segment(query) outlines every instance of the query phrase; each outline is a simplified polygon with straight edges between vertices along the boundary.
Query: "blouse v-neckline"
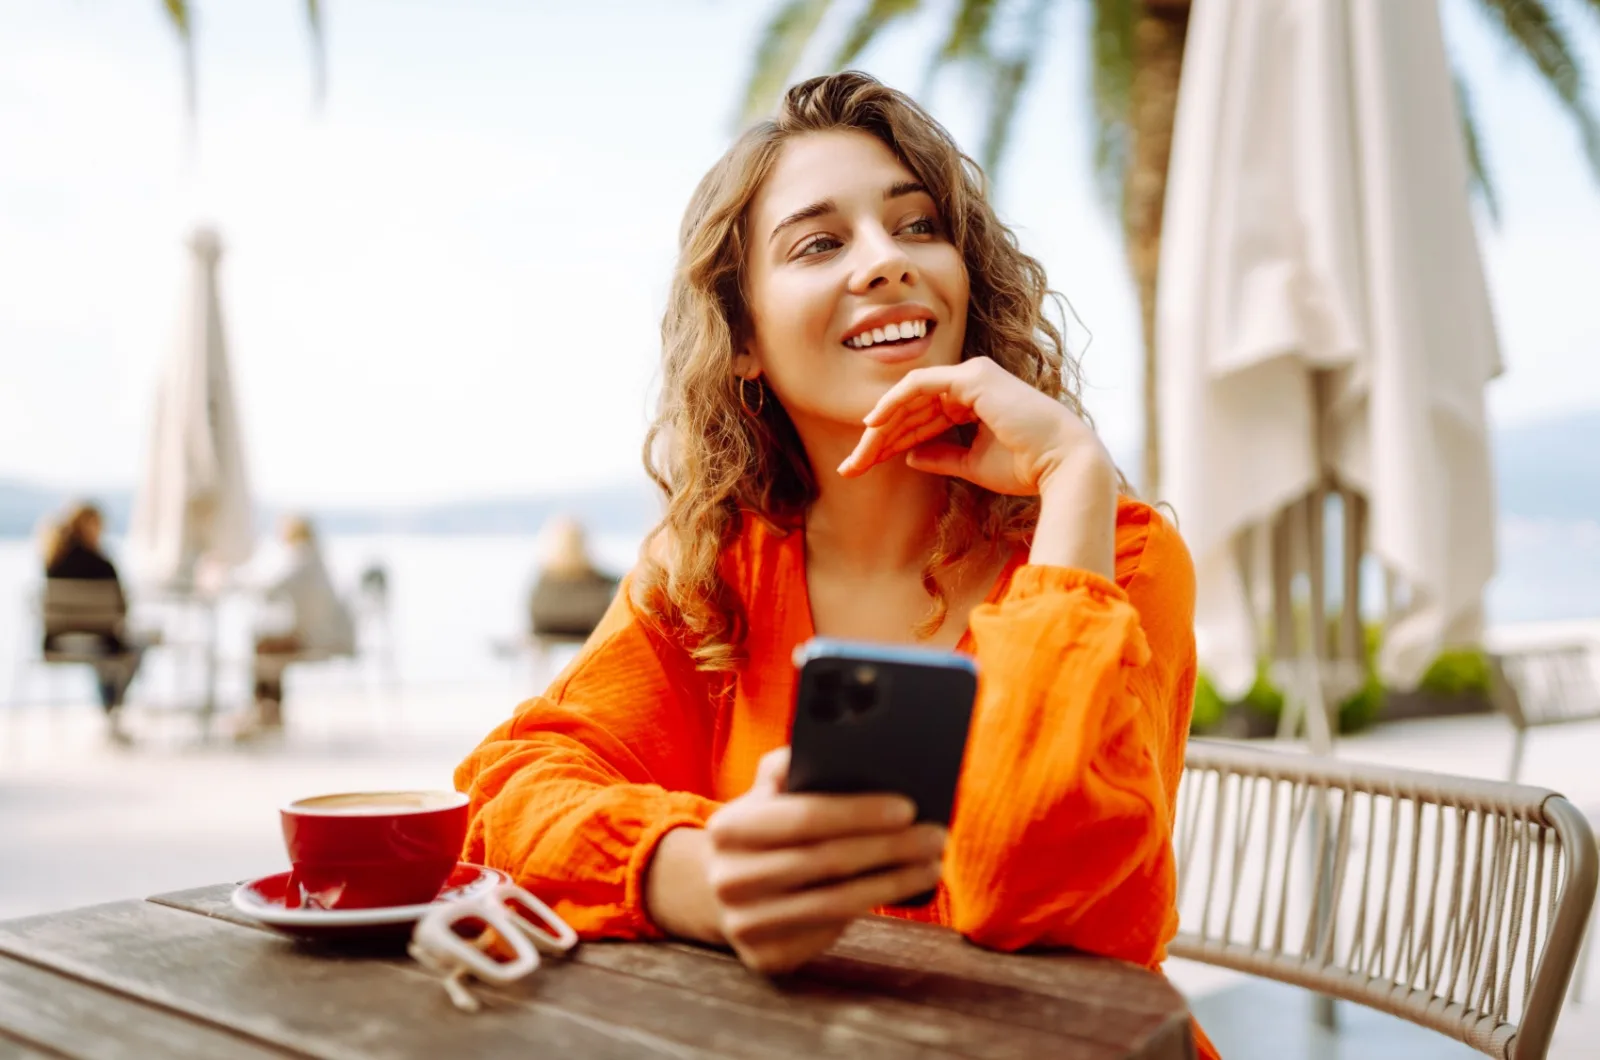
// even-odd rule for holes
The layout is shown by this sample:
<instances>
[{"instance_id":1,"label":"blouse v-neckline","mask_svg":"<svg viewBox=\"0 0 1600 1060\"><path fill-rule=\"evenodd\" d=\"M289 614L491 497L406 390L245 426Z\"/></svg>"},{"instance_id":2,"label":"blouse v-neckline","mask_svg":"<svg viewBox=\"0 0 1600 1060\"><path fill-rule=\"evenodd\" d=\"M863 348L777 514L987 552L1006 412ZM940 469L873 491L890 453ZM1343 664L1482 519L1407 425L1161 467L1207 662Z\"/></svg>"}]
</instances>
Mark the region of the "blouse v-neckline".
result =
<instances>
[{"instance_id":1,"label":"blouse v-neckline","mask_svg":"<svg viewBox=\"0 0 1600 1060\"><path fill-rule=\"evenodd\" d=\"M800 634L797 645L817 636L806 559L805 532L803 526L785 535L784 546L799 589L800 611ZM1017 569L1024 564L1025 554L1020 546L1014 548L991 585L982 603L986 605L998 602ZM968 654L972 653L971 632L970 618L952 650Z\"/></svg>"}]
</instances>

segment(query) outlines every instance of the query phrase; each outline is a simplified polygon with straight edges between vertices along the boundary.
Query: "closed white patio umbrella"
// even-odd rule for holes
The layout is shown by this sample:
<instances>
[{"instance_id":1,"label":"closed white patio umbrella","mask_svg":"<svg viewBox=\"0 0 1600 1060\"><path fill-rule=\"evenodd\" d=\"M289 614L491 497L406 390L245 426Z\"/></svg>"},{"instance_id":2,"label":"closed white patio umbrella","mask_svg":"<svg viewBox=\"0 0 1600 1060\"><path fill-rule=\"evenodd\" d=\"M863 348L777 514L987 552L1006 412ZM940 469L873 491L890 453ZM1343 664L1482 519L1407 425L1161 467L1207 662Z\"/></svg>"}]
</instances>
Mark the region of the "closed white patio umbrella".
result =
<instances>
[{"instance_id":1,"label":"closed white patio umbrella","mask_svg":"<svg viewBox=\"0 0 1600 1060\"><path fill-rule=\"evenodd\" d=\"M1399 587L1403 603L1386 629L1379 669L1391 683L1411 684L1442 645L1478 637L1483 589L1494 571L1494 510L1482 390L1502 368L1470 208L1458 110L1434 0L1194 0L1167 191L1157 313L1165 499L1172 504L1198 567L1197 634L1204 664L1227 693L1241 691L1255 674L1267 582L1280 611L1288 597L1282 580L1296 567L1320 571L1322 498L1334 491L1347 497L1350 567L1363 547ZM1244 577L1263 566L1264 542L1276 534L1277 560L1269 578ZM1350 593L1358 583L1351 569L1342 580Z\"/></svg>"},{"instance_id":2,"label":"closed white patio umbrella","mask_svg":"<svg viewBox=\"0 0 1600 1060\"><path fill-rule=\"evenodd\" d=\"M217 266L222 247L214 230L199 228L187 240L192 257L175 344L163 368L157 393L145 471L135 498L130 531L130 553L143 582L154 589L181 594L193 591L196 568L201 559L223 571L248 559L254 546L253 512L217 287Z\"/></svg>"}]
</instances>

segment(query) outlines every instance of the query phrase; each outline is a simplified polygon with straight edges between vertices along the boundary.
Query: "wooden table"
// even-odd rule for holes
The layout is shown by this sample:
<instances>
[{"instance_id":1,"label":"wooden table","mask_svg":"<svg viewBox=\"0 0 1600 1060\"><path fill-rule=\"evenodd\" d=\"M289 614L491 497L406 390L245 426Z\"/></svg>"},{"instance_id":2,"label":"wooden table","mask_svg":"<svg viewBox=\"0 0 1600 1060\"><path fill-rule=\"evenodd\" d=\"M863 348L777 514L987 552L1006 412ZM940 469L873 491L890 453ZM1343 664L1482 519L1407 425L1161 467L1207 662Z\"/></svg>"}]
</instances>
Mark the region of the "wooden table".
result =
<instances>
[{"instance_id":1,"label":"wooden table","mask_svg":"<svg viewBox=\"0 0 1600 1060\"><path fill-rule=\"evenodd\" d=\"M1194 1055L1185 1001L1162 977L1131 965L1076 954L1016 956L986 952L941 929L879 918L858 922L828 956L780 984L752 974L725 953L679 944L587 943L511 988L472 987L487 1005L475 1015L455 1010L436 978L405 957L311 949L254 925L231 910L229 884L0 923L0 1057L322 1058L413 1057L944 1057L1191 1060Z\"/></svg>"}]
</instances>

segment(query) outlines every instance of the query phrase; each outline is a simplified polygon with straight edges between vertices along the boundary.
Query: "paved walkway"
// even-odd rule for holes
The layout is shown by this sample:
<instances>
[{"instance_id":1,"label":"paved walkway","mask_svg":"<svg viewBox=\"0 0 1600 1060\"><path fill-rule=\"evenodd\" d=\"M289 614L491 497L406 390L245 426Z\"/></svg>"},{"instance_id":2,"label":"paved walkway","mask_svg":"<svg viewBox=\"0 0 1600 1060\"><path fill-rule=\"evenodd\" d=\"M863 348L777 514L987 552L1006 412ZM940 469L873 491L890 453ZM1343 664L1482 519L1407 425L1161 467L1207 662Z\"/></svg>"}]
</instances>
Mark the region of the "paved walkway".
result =
<instances>
[{"instance_id":1,"label":"paved walkway","mask_svg":"<svg viewBox=\"0 0 1600 1060\"><path fill-rule=\"evenodd\" d=\"M173 712L131 713L134 748L116 748L107 741L98 709L87 704L0 710L0 834L7 844L0 876L0 919L270 873L286 867L276 807L298 796L334 791L412 787L449 788L454 767L519 698L509 685L465 689L413 690L370 700L358 690L319 693L314 701L288 703L289 728L284 740L240 748L221 738L201 744L193 718Z\"/></svg>"},{"instance_id":2,"label":"paved walkway","mask_svg":"<svg viewBox=\"0 0 1600 1060\"><path fill-rule=\"evenodd\" d=\"M285 868L275 807L299 795L340 790L449 786L454 765L510 710L521 694L509 678L499 684L370 695L346 681L312 687L289 705L289 730L282 741L240 749L222 740L199 744L192 719L176 713L146 712L129 720L138 744L130 750L107 743L97 709L84 703L0 711L0 834L6 846L0 866L0 919L260 875ZM1333 1039L1313 1029L1305 993L1205 967L1173 962L1169 974L1189 996L1228 1060L1383 1057L1429 1060L1478 1055L1440 1037L1372 1012L1341 1005L1344 1033ZM1504 777L1510 733L1498 718L1473 718L1389 726L1342 743L1342 757L1492 778ZM1600 725L1582 725L1532 736L1525 762L1525 780L1561 791L1581 805L1600 805ZM1592 969L1588 1005L1567 1008L1554 1056L1591 1057L1600 1038L1600 967Z\"/></svg>"}]
</instances>

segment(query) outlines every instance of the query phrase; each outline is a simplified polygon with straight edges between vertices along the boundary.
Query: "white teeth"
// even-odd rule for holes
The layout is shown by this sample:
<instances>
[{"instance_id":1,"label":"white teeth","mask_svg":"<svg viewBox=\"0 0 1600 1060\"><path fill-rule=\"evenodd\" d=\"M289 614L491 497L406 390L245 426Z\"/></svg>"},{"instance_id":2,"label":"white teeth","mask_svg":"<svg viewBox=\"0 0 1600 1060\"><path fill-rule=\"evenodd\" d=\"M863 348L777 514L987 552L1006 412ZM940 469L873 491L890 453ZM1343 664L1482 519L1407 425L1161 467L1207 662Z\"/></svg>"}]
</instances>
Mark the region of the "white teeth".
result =
<instances>
[{"instance_id":1,"label":"white teeth","mask_svg":"<svg viewBox=\"0 0 1600 1060\"><path fill-rule=\"evenodd\" d=\"M847 344L854 348L864 349L880 342L908 340L925 337L928 330L928 320L914 320L868 330L848 340Z\"/></svg>"}]
</instances>

